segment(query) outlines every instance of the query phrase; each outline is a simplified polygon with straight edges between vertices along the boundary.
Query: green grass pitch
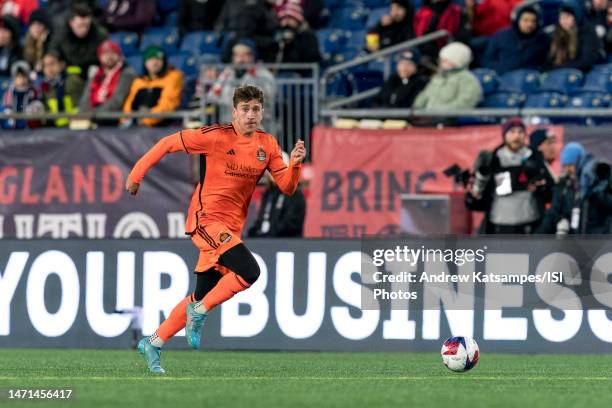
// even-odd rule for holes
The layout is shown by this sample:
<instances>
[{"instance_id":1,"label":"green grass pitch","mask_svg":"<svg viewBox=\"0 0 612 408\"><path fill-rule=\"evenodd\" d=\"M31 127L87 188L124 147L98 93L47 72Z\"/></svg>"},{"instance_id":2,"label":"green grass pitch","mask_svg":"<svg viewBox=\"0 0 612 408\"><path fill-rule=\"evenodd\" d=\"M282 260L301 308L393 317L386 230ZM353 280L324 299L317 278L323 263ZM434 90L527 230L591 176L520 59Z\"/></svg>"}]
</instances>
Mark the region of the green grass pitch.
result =
<instances>
[{"instance_id":1,"label":"green grass pitch","mask_svg":"<svg viewBox=\"0 0 612 408\"><path fill-rule=\"evenodd\" d=\"M447 371L437 353L327 353L279 352L196 352L169 350L162 355L162 364L168 372L163 376L150 375L136 351L0 349L0 406L15 407L157 407L172 408L195 407L243 407L247 408L300 407L487 407L564 407L612 407L612 355L537 355L483 354L477 367L470 372L460 374ZM70 388L74 390L74 399L70 401L54 401L16 402L5 399L9 388Z\"/></svg>"}]
</instances>

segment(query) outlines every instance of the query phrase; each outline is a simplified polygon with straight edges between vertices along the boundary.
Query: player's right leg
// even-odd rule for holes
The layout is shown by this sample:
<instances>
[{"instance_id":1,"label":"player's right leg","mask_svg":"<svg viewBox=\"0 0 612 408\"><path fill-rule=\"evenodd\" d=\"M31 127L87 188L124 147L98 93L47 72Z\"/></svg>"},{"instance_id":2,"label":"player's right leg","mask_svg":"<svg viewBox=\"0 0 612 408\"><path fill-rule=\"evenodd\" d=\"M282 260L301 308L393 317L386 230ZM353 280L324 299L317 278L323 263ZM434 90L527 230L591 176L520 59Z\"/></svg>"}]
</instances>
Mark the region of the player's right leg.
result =
<instances>
[{"instance_id":1,"label":"player's right leg","mask_svg":"<svg viewBox=\"0 0 612 408\"><path fill-rule=\"evenodd\" d=\"M224 272L223 276L213 288L204 297L200 298L198 293L194 296L196 301L188 305L186 311L187 316L186 333L187 340L190 346L197 349L200 344L200 332L203 325L210 310L234 296L235 294L247 289L258 279L260 272L259 266L251 253L243 243L239 243L226 251L219 257L218 262Z\"/></svg>"}]
</instances>

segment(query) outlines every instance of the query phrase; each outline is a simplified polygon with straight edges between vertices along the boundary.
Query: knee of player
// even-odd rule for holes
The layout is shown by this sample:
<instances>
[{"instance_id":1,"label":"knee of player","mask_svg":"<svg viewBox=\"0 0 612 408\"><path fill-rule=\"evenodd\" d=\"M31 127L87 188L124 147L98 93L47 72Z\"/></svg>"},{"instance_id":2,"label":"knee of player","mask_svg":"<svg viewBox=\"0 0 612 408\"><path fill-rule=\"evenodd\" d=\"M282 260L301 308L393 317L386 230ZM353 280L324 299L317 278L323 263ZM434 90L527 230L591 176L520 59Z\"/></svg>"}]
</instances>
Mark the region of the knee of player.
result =
<instances>
[{"instance_id":1,"label":"knee of player","mask_svg":"<svg viewBox=\"0 0 612 408\"><path fill-rule=\"evenodd\" d=\"M258 264L256 263L249 269L248 273L245 274L244 279L247 283L252 284L256 282L259 277L261 272Z\"/></svg>"}]
</instances>

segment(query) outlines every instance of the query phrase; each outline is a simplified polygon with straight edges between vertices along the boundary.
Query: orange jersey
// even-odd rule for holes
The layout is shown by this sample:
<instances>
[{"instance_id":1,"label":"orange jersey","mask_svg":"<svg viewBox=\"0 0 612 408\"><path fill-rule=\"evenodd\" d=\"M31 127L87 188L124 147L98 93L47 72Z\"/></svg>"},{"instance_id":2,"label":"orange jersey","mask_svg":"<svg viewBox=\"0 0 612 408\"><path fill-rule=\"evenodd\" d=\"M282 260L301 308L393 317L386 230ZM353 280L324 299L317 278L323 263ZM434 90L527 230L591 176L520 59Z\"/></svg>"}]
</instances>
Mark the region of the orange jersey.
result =
<instances>
[{"instance_id":1,"label":"orange jersey","mask_svg":"<svg viewBox=\"0 0 612 408\"><path fill-rule=\"evenodd\" d=\"M253 192L258 181L266 169L271 173L283 194L292 195L298 186L301 166L291 161L288 166L284 163L278 143L272 135L258 130L249 137L243 135L231 124L224 126L215 125L193 130L183 130L162 139L145 154L136 164L129 175L129 180L140 184L147 170L160 160L165 154L180 151L190 154L204 154L206 171L203 183L198 183L190 202L185 229L186 234L192 234L198 225L203 225L215 221L221 222L235 234L240 235L246 218L248 206Z\"/></svg>"}]
</instances>

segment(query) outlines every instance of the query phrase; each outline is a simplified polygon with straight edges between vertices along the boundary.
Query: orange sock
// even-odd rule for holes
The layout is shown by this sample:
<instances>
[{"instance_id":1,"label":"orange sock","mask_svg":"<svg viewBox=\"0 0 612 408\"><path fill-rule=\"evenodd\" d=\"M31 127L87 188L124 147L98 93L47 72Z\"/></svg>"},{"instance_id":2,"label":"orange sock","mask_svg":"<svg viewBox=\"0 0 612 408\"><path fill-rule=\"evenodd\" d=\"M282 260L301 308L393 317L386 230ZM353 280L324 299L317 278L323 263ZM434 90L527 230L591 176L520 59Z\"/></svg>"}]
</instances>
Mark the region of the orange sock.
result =
<instances>
[{"instance_id":1,"label":"orange sock","mask_svg":"<svg viewBox=\"0 0 612 408\"><path fill-rule=\"evenodd\" d=\"M229 272L224 275L214 287L213 289L206 294L202 301L203 306L204 306L208 312L216 306L224 302L232 297L236 294L250 287L250 285L234 272Z\"/></svg>"},{"instance_id":2,"label":"orange sock","mask_svg":"<svg viewBox=\"0 0 612 408\"><path fill-rule=\"evenodd\" d=\"M165 342L175 335L180 330L185 327L186 321L186 308L188 304L194 301L193 294L190 294L175 306L170 315L159 327L156 332L159 337Z\"/></svg>"}]
</instances>

